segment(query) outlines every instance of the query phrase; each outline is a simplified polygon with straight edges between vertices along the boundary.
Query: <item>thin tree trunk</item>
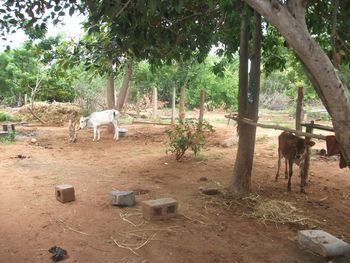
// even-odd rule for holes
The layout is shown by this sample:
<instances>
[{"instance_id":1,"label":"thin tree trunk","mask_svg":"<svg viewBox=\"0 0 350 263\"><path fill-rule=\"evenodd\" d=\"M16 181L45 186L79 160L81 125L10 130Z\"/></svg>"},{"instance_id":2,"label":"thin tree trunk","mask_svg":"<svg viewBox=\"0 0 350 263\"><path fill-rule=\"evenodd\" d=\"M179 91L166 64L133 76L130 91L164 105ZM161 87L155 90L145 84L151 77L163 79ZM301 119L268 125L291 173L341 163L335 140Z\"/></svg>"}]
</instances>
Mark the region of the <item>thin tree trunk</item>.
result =
<instances>
[{"instance_id":1,"label":"thin tree trunk","mask_svg":"<svg viewBox=\"0 0 350 263\"><path fill-rule=\"evenodd\" d=\"M156 119L157 115L157 105L158 99L157 92L157 88L153 88L152 99L152 118L155 119Z\"/></svg>"},{"instance_id":2,"label":"thin tree trunk","mask_svg":"<svg viewBox=\"0 0 350 263\"><path fill-rule=\"evenodd\" d=\"M173 89L172 100L172 113L171 124L174 125L175 123L176 106L176 89L174 85Z\"/></svg>"},{"instance_id":3,"label":"thin tree trunk","mask_svg":"<svg viewBox=\"0 0 350 263\"><path fill-rule=\"evenodd\" d=\"M202 124L203 123L204 113L205 97L205 91L202 89L200 92L200 105L199 120L199 124Z\"/></svg>"},{"instance_id":4,"label":"thin tree trunk","mask_svg":"<svg viewBox=\"0 0 350 263\"><path fill-rule=\"evenodd\" d=\"M337 30L336 32L337 24L337 14L339 7L339 0L333 0L333 8L332 19L331 36L332 56L333 64L338 70L340 67L341 59L341 55L337 50L337 44L336 46L337 40Z\"/></svg>"},{"instance_id":5,"label":"thin tree trunk","mask_svg":"<svg viewBox=\"0 0 350 263\"><path fill-rule=\"evenodd\" d=\"M261 43L261 18L258 13L254 12L253 50L251 58L251 69L249 77L250 81L248 86L248 32L247 23L248 19L246 14L242 14L240 45L240 77L239 96L238 100L241 105L239 105L238 110L239 117L246 117L254 120L258 119L259 96L260 78ZM256 126L248 125L242 122L239 122L239 138L237 154L231 184L229 188L232 192L239 194L245 194L251 191L251 179L255 144Z\"/></svg>"},{"instance_id":6,"label":"thin tree trunk","mask_svg":"<svg viewBox=\"0 0 350 263\"><path fill-rule=\"evenodd\" d=\"M114 109L115 105L115 98L114 93L115 95L114 82L114 77L113 73L111 73L108 78L107 83L107 109Z\"/></svg>"},{"instance_id":7,"label":"thin tree trunk","mask_svg":"<svg viewBox=\"0 0 350 263\"><path fill-rule=\"evenodd\" d=\"M303 87L298 87L297 105L296 106L296 115L295 119L296 123L295 129L298 131L302 131L301 123L302 115L302 111L303 95L304 97L303 91Z\"/></svg>"},{"instance_id":8,"label":"thin tree trunk","mask_svg":"<svg viewBox=\"0 0 350 263\"><path fill-rule=\"evenodd\" d=\"M125 67L125 71L122 85L120 89L116 104L116 109L119 111L121 111L123 107L127 93L129 87L129 83L131 78L132 72L132 61L130 58L127 63Z\"/></svg>"},{"instance_id":9,"label":"thin tree trunk","mask_svg":"<svg viewBox=\"0 0 350 263\"><path fill-rule=\"evenodd\" d=\"M137 118L140 118L140 94L139 89L137 89L137 93L136 97L137 101L136 102L136 110Z\"/></svg>"},{"instance_id":10,"label":"thin tree trunk","mask_svg":"<svg viewBox=\"0 0 350 263\"><path fill-rule=\"evenodd\" d=\"M179 114L179 119L180 123L183 123L185 119L185 87L186 89L187 79L181 88L180 91L180 97Z\"/></svg>"}]
</instances>

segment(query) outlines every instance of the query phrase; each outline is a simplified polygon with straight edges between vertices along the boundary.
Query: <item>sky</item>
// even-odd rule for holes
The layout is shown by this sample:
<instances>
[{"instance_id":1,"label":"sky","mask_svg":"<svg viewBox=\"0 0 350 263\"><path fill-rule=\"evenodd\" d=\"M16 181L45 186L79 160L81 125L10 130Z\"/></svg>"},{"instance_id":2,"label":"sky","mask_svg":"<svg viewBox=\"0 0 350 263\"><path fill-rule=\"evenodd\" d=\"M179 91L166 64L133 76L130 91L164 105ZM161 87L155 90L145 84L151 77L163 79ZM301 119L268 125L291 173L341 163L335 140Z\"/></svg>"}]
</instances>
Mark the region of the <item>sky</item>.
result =
<instances>
[{"instance_id":1,"label":"sky","mask_svg":"<svg viewBox=\"0 0 350 263\"><path fill-rule=\"evenodd\" d=\"M48 31L47 36L55 36L60 33L62 33L68 38L72 38L76 39L83 35L83 30L80 24L84 19L81 15L79 16L74 14L73 16L65 16L64 24L52 25L48 25ZM0 39L0 51L6 50L5 49L8 44L12 48L16 48L20 46L27 38L25 34L22 30L18 30L15 34L9 34L6 41Z\"/></svg>"}]
</instances>

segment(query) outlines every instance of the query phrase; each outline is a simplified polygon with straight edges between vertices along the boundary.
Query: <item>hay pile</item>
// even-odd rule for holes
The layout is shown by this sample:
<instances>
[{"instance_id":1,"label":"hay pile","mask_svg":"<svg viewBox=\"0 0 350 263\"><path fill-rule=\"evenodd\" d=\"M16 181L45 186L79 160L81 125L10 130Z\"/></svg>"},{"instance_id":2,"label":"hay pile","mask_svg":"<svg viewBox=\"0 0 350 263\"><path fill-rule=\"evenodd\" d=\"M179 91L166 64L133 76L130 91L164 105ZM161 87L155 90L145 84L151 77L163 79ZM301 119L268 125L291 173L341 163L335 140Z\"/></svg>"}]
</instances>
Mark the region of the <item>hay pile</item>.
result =
<instances>
[{"instance_id":1,"label":"hay pile","mask_svg":"<svg viewBox=\"0 0 350 263\"><path fill-rule=\"evenodd\" d=\"M81 107L75 104L69 103L63 103L55 102L51 104L44 102L38 102L34 104L34 112L45 124L62 126L62 125L70 120L77 120L81 115L82 111ZM37 121L37 120L30 111L31 105L27 104L20 108L16 114L18 116L25 121Z\"/></svg>"},{"instance_id":2,"label":"hay pile","mask_svg":"<svg viewBox=\"0 0 350 263\"><path fill-rule=\"evenodd\" d=\"M310 223L316 221L304 215L302 209L297 209L295 203L281 200L266 199L259 197L254 197L252 201L252 211L249 215L249 217L253 217L258 219L265 223L266 222L271 222L281 224L290 224L306 225Z\"/></svg>"}]
</instances>

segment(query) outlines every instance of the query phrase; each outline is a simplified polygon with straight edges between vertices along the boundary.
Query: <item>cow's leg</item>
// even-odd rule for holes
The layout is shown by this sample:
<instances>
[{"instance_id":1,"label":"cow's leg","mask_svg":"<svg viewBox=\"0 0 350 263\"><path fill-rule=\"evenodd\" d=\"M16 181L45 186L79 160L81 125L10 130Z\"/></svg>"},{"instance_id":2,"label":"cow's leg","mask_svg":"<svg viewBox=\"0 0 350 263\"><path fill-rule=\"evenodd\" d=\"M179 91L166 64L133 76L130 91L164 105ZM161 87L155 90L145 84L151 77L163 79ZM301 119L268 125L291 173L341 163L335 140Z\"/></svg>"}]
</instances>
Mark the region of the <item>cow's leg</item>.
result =
<instances>
[{"instance_id":1,"label":"cow's leg","mask_svg":"<svg viewBox=\"0 0 350 263\"><path fill-rule=\"evenodd\" d=\"M119 133L118 122L116 121L113 122L115 132L114 137L113 139L118 140L119 138Z\"/></svg>"},{"instance_id":2,"label":"cow's leg","mask_svg":"<svg viewBox=\"0 0 350 263\"><path fill-rule=\"evenodd\" d=\"M100 128L98 126L97 131L98 135L98 139L96 140L100 140Z\"/></svg>"},{"instance_id":3,"label":"cow's leg","mask_svg":"<svg viewBox=\"0 0 350 263\"><path fill-rule=\"evenodd\" d=\"M293 160L292 158L288 160L289 166L289 173L288 184L287 189L289 193L291 190L291 180L293 173Z\"/></svg>"},{"instance_id":4,"label":"cow's leg","mask_svg":"<svg viewBox=\"0 0 350 263\"><path fill-rule=\"evenodd\" d=\"M280 150L278 150L278 159L277 170L275 178L276 183L278 181L279 173L281 162L281 158L282 158Z\"/></svg>"},{"instance_id":5,"label":"cow's leg","mask_svg":"<svg viewBox=\"0 0 350 263\"><path fill-rule=\"evenodd\" d=\"M288 179L288 169L287 158L285 158L285 179Z\"/></svg>"},{"instance_id":6,"label":"cow's leg","mask_svg":"<svg viewBox=\"0 0 350 263\"><path fill-rule=\"evenodd\" d=\"M94 131L94 134L93 141L96 141L97 131L97 127L95 126L93 127Z\"/></svg>"}]
</instances>

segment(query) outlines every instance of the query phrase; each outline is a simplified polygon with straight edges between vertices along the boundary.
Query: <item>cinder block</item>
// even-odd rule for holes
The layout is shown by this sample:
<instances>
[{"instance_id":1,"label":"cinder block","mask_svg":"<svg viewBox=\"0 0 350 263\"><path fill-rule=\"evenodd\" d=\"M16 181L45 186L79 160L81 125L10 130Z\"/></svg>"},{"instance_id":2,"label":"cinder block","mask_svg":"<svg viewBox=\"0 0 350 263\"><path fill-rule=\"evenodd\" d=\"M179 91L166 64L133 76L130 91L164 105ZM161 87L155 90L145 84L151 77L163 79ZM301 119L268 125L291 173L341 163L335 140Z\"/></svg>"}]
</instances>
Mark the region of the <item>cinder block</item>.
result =
<instances>
[{"instance_id":1,"label":"cinder block","mask_svg":"<svg viewBox=\"0 0 350 263\"><path fill-rule=\"evenodd\" d=\"M171 218L176 216L177 214L178 204L177 200L176 200L172 198L163 198L161 199L150 200L144 201L142 203L142 213L144 218L148 220L161 220Z\"/></svg>"},{"instance_id":2,"label":"cinder block","mask_svg":"<svg viewBox=\"0 0 350 263\"><path fill-rule=\"evenodd\" d=\"M342 255L346 253L350 252L350 245L347 243L326 232L322 230L304 230L298 232L298 240L301 247L309 250L325 257L333 257Z\"/></svg>"},{"instance_id":3,"label":"cinder block","mask_svg":"<svg viewBox=\"0 0 350 263\"><path fill-rule=\"evenodd\" d=\"M73 186L66 184L61 184L63 185L58 185L55 187L55 191L56 199L61 202L64 203L72 201L76 200L75 199L75 191Z\"/></svg>"},{"instance_id":4,"label":"cinder block","mask_svg":"<svg viewBox=\"0 0 350 263\"><path fill-rule=\"evenodd\" d=\"M110 205L127 206L131 206L135 205L135 197L133 191L121 191L115 190L117 191L111 191L109 194Z\"/></svg>"}]
</instances>

